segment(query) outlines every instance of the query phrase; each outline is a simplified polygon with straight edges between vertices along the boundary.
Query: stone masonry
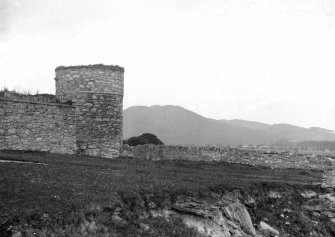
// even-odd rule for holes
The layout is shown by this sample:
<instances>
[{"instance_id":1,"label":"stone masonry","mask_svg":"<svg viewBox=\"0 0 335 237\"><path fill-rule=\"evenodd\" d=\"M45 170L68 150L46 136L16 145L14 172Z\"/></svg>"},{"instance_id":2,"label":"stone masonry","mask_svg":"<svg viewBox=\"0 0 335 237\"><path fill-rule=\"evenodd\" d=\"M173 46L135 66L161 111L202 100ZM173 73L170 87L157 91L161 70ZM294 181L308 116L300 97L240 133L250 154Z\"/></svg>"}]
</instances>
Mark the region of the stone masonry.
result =
<instances>
[{"instance_id":1,"label":"stone masonry","mask_svg":"<svg viewBox=\"0 0 335 237\"><path fill-rule=\"evenodd\" d=\"M75 102L78 94L78 92L85 92L108 93L115 94L123 96L123 81L124 81L123 77L124 69L118 66L94 65L88 66L73 66L67 67L61 66L56 68L56 79L55 77L56 85L56 94L58 98L62 101L70 100Z\"/></svg>"},{"instance_id":2,"label":"stone masonry","mask_svg":"<svg viewBox=\"0 0 335 237\"><path fill-rule=\"evenodd\" d=\"M124 68L117 66L95 65L82 66L56 67L56 96L50 95L29 96L15 95L7 93L0 97L0 150L29 150L46 151L67 154L76 154L74 153L112 158L120 155L122 148L123 78Z\"/></svg>"},{"instance_id":3,"label":"stone masonry","mask_svg":"<svg viewBox=\"0 0 335 237\"><path fill-rule=\"evenodd\" d=\"M71 154L75 153L75 109L73 106L69 105L54 103L35 102L12 99L0 98L0 150L28 150L47 151L56 153Z\"/></svg>"},{"instance_id":4,"label":"stone masonry","mask_svg":"<svg viewBox=\"0 0 335 237\"><path fill-rule=\"evenodd\" d=\"M90 93L84 92L86 93L78 93L76 108L76 140L79 153L95 156L109 157L110 156L114 157L120 154L120 148L122 144L122 97L116 94L100 93L96 93L94 92Z\"/></svg>"},{"instance_id":5,"label":"stone masonry","mask_svg":"<svg viewBox=\"0 0 335 237\"><path fill-rule=\"evenodd\" d=\"M70 101L74 102L76 107L75 111L76 117L76 141L77 153L95 156L110 157L119 156L122 148L123 100L123 77L124 69L118 66L91 65L89 66L80 66L60 67L56 68L56 95L61 102Z\"/></svg>"}]
</instances>

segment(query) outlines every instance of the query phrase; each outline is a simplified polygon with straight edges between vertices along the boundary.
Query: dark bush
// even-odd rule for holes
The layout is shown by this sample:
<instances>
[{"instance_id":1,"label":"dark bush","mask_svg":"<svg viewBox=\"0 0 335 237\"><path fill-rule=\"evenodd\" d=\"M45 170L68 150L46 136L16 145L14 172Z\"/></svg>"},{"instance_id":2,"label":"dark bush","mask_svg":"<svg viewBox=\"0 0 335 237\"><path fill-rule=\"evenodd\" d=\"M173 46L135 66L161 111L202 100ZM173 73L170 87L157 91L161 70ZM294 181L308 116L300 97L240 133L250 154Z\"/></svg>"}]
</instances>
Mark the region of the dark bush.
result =
<instances>
[{"instance_id":1,"label":"dark bush","mask_svg":"<svg viewBox=\"0 0 335 237\"><path fill-rule=\"evenodd\" d=\"M130 146L134 146L148 144L163 145L163 142L159 139L158 139L156 135L148 133L145 133L137 137L132 137L128 139L123 141L123 144L127 144Z\"/></svg>"}]
</instances>

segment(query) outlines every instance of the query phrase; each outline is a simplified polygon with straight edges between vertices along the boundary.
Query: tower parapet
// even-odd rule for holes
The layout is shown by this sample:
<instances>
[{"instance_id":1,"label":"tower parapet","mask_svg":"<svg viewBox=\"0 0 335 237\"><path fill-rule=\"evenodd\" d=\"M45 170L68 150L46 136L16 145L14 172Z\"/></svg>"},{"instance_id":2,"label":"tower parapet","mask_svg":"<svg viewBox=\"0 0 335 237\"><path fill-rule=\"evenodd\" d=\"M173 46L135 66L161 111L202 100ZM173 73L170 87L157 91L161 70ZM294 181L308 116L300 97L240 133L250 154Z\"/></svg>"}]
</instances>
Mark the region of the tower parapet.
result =
<instances>
[{"instance_id":1,"label":"tower parapet","mask_svg":"<svg viewBox=\"0 0 335 237\"><path fill-rule=\"evenodd\" d=\"M56 75L55 79L56 83L56 95L59 100L63 102L69 100L76 102L77 92L92 92L111 93L116 94L123 95L123 80L124 68L118 66L97 64L95 65L67 66L60 66L55 69Z\"/></svg>"}]
</instances>

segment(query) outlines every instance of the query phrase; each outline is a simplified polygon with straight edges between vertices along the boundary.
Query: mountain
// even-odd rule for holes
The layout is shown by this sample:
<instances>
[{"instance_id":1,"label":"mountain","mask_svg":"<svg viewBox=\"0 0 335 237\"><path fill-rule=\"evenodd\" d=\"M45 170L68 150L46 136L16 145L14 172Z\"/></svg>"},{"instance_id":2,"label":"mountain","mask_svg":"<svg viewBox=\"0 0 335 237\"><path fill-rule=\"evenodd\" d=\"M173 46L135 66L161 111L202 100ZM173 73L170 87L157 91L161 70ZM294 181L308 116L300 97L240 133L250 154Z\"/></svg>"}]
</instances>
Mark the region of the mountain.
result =
<instances>
[{"instance_id":1,"label":"mountain","mask_svg":"<svg viewBox=\"0 0 335 237\"><path fill-rule=\"evenodd\" d=\"M240 126L255 129L264 129L270 127L271 125L263 123L251 121L236 119L232 119L234 120L219 120L224 123L228 123L232 125Z\"/></svg>"},{"instance_id":2,"label":"mountain","mask_svg":"<svg viewBox=\"0 0 335 237\"><path fill-rule=\"evenodd\" d=\"M220 144L225 145L250 144L266 144L280 140L298 141L313 140L317 141L326 140L335 141L335 136L334 132L324 129L306 128L285 124L276 124L272 125L263 123L243 120L218 120L207 118L178 106L166 105L168 106L160 106L156 105L151 107L141 106L135 106L127 108L124 112L124 139L146 133L150 133L154 134L166 144L175 144L205 145L207 144L216 145Z\"/></svg>"}]
</instances>

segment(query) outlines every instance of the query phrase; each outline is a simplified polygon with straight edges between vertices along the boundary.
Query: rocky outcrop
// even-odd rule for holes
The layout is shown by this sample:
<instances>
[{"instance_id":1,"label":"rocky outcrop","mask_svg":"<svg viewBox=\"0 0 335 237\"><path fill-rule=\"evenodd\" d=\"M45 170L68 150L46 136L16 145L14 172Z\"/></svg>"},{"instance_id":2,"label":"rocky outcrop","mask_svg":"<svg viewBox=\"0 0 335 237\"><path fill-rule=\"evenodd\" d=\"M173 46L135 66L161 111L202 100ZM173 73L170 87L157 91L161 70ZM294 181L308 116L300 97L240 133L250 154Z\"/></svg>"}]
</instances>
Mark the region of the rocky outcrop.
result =
<instances>
[{"instance_id":1,"label":"rocky outcrop","mask_svg":"<svg viewBox=\"0 0 335 237\"><path fill-rule=\"evenodd\" d=\"M159 212L152 212L156 215L160 215L169 218L180 218L186 226L195 228L197 231L205 236L220 237L245 237L258 236L246 207L236 198L230 196L232 195L224 195L220 200L212 203L207 201L199 200L192 198L187 198L179 200L175 203L164 209Z\"/></svg>"},{"instance_id":2,"label":"rocky outcrop","mask_svg":"<svg viewBox=\"0 0 335 237\"><path fill-rule=\"evenodd\" d=\"M278 237L279 235L279 231L275 229L266 223L262 221L261 221L259 225L258 229L260 232L261 233L265 236L276 236Z\"/></svg>"}]
</instances>

